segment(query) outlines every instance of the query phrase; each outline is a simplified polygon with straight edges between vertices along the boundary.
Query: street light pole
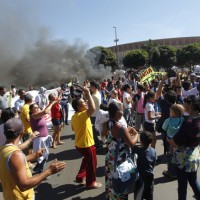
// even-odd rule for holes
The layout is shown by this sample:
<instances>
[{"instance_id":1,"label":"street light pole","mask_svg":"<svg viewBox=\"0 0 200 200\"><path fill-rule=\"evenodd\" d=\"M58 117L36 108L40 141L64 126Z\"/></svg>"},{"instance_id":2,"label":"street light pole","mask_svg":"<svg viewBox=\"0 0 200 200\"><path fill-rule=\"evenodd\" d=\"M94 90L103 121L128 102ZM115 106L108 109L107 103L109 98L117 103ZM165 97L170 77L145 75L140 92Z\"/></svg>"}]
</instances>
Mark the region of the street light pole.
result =
<instances>
[{"instance_id":1,"label":"street light pole","mask_svg":"<svg viewBox=\"0 0 200 200\"><path fill-rule=\"evenodd\" d=\"M119 40L117 37L117 27L113 26L113 27L115 30L115 38L114 42L116 43L116 59L118 67L119 67L119 63L118 52L118 44L117 44Z\"/></svg>"}]
</instances>

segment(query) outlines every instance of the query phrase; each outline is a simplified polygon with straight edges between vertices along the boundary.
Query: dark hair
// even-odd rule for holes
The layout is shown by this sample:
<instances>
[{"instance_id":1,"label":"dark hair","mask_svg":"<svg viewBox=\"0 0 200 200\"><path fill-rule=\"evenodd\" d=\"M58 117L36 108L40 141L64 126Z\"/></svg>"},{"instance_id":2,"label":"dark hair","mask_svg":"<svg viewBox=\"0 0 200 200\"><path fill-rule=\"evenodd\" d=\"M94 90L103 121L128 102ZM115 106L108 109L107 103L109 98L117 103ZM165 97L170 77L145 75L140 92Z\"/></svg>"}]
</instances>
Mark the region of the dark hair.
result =
<instances>
[{"instance_id":1,"label":"dark hair","mask_svg":"<svg viewBox=\"0 0 200 200\"><path fill-rule=\"evenodd\" d=\"M62 85L61 83L61 88L67 88L69 86L67 84L63 83Z\"/></svg>"},{"instance_id":2,"label":"dark hair","mask_svg":"<svg viewBox=\"0 0 200 200\"><path fill-rule=\"evenodd\" d=\"M76 113L78 110L79 100L82 98L77 98L72 101L72 106Z\"/></svg>"},{"instance_id":3,"label":"dark hair","mask_svg":"<svg viewBox=\"0 0 200 200\"><path fill-rule=\"evenodd\" d=\"M164 95L164 99L169 103L172 104L176 103L177 97L176 92L172 90L170 90Z\"/></svg>"},{"instance_id":4,"label":"dark hair","mask_svg":"<svg viewBox=\"0 0 200 200\"><path fill-rule=\"evenodd\" d=\"M127 91L128 88L131 88L131 85L129 84L125 84L122 89L124 90L122 91Z\"/></svg>"},{"instance_id":5,"label":"dark hair","mask_svg":"<svg viewBox=\"0 0 200 200\"><path fill-rule=\"evenodd\" d=\"M120 110L120 108L117 104L113 102L114 103L110 103L108 107L108 110L110 118L114 118L115 114Z\"/></svg>"},{"instance_id":6,"label":"dark hair","mask_svg":"<svg viewBox=\"0 0 200 200\"><path fill-rule=\"evenodd\" d=\"M150 91L146 94L145 94L144 98L143 107L144 109L149 98L155 97L155 92L151 91Z\"/></svg>"},{"instance_id":7,"label":"dark hair","mask_svg":"<svg viewBox=\"0 0 200 200\"><path fill-rule=\"evenodd\" d=\"M109 109L109 107L108 106L104 104L100 104L100 109L106 111L110 110Z\"/></svg>"},{"instance_id":8,"label":"dark hair","mask_svg":"<svg viewBox=\"0 0 200 200\"><path fill-rule=\"evenodd\" d=\"M8 120L14 117L15 117L16 112L17 112L15 108L13 108L15 107L11 108L10 107L2 111L1 118L2 122L4 123Z\"/></svg>"},{"instance_id":9,"label":"dark hair","mask_svg":"<svg viewBox=\"0 0 200 200\"><path fill-rule=\"evenodd\" d=\"M21 95L19 94L26 90L22 89L19 89L18 91L18 95Z\"/></svg>"},{"instance_id":10,"label":"dark hair","mask_svg":"<svg viewBox=\"0 0 200 200\"><path fill-rule=\"evenodd\" d=\"M191 83L190 81L184 81L182 84L183 89L186 91L190 89Z\"/></svg>"},{"instance_id":11,"label":"dark hair","mask_svg":"<svg viewBox=\"0 0 200 200\"><path fill-rule=\"evenodd\" d=\"M48 95L48 100L51 101L52 99L55 95L56 94L52 93Z\"/></svg>"},{"instance_id":12,"label":"dark hair","mask_svg":"<svg viewBox=\"0 0 200 200\"><path fill-rule=\"evenodd\" d=\"M95 80L96 81L92 81L90 82L90 86L92 86L96 88L97 90L98 88L99 90L100 86L99 82Z\"/></svg>"},{"instance_id":13,"label":"dark hair","mask_svg":"<svg viewBox=\"0 0 200 200\"><path fill-rule=\"evenodd\" d=\"M141 89L139 90L144 91L144 89L143 85L139 84L137 85L137 89Z\"/></svg>"},{"instance_id":14,"label":"dark hair","mask_svg":"<svg viewBox=\"0 0 200 200\"><path fill-rule=\"evenodd\" d=\"M143 144L143 146L147 148L149 145L149 143L150 145L153 139L152 134L150 132L144 131L140 133L140 140Z\"/></svg>"},{"instance_id":15,"label":"dark hair","mask_svg":"<svg viewBox=\"0 0 200 200\"><path fill-rule=\"evenodd\" d=\"M5 88L5 86L0 86L0 90L4 90Z\"/></svg>"},{"instance_id":16,"label":"dark hair","mask_svg":"<svg viewBox=\"0 0 200 200\"><path fill-rule=\"evenodd\" d=\"M30 105L29 108L29 114L31 115L32 114L31 110L33 109L35 105L39 105L36 103L34 103Z\"/></svg>"},{"instance_id":17,"label":"dark hair","mask_svg":"<svg viewBox=\"0 0 200 200\"><path fill-rule=\"evenodd\" d=\"M194 95L190 95L188 96L184 99L188 101L186 102L190 102L191 104L192 109L198 111L200 114L200 97L198 97Z\"/></svg>"}]
</instances>

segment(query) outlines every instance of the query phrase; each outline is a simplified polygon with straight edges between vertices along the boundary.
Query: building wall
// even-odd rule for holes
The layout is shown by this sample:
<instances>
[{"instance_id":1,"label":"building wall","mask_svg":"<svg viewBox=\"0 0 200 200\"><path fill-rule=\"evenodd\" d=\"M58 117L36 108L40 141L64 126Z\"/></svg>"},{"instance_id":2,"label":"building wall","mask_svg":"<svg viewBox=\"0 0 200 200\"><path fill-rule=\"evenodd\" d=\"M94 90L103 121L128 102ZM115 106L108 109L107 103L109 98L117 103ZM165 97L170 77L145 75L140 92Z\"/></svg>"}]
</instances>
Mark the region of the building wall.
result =
<instances>
[{"instance_id":1,"label":"building wall","mask_svg":"<svg viewBox=\"0 0 200 200\"><path fill-rule=\"evenodd\" d=\"M189 44L196 43L200 43L200 36L196 36L198 37L190 37L172 38L160 39L154 40L150 40L154 43L156 43L161 46L166 45L168 45L176 47L182 47ZM123 58L127 53L128 51L136 49L141 49L142 46L148 42L148 39L147 41L143 41L131 43L123 44L117 46L118 51L118 56L119 58ZM115 54L116 52L116 46L112 46L107 48L111 49Z\"/></svg>"}]
</instances>

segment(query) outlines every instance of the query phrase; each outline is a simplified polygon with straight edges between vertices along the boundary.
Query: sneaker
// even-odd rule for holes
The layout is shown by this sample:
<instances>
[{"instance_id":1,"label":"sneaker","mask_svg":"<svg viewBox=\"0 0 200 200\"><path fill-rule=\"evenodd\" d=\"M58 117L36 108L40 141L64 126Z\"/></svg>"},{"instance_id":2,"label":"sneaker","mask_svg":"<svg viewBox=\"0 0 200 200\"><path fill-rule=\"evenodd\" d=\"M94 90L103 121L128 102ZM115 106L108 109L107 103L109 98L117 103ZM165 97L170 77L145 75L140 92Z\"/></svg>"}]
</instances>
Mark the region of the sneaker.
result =
<instances>
[{"instance_id":1,"label":"sneaker","mask_svg":"<svg viewBox=\"0 0 200 200\"><path fill-rule=\"evenodd\" d=\"M98 189L102 187L102 183L98 182L94 182L96 183L91 187L88 187L88 189Z\"/></svg>"}]
</instances>

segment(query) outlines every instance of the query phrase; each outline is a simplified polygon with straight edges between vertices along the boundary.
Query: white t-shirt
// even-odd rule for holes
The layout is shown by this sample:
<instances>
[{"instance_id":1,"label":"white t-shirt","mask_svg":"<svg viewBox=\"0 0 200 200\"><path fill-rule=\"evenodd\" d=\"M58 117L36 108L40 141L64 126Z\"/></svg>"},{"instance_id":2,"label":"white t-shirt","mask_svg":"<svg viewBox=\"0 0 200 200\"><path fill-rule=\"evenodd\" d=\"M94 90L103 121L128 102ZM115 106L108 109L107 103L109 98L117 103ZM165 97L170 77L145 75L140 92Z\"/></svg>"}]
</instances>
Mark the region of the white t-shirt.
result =
<instances>
[{"instance_id":1,"label":"white t-shirt","mask_svg":"<svg viewBox=\"0 0 200 200\"><path fill-rule=\"evenodd\" d=\"M114 103L118 105L119 106L123 105L122 104L121 102L116 99L110 98L108 102L108 106L110 103Z\"/></svg>"},{"instance_id":2,"label":"white t-shirt","mask_svg":"<svg viewBox=\"0 0 200 200\"><path fill-rule=\"evenodd\" d=\"M23 100L19 98L16 102L15 100L15 104L14 104L16 109L18 110L16 111L20 111L24 104L25 103L24 100Z\"/></svg>"},{"instance_id":3,"label":"white t-shirt","mask_svg":"<svg viewBox=\"0 0 200 200\"><path fill-rule=\"evenodd\" d=\"M93 98L96 110L95 111L93 115L92 116L92 117L96 117L97 112L100 110L101 99L101 95L99 91L97 91L97 92L92 94L92 98Z\"/></svg>"},{"instance_id":4,"label":"white t-shirt","mask_svg":"<svg viewBox=\"0 0 200 200\"><path fill-rule=\"evenodd\" d=\"M132 106L131 101L128 105L127 103L125 99L127 99L125 98L131 99L131 95L129 93L125 92L123 94L123 104L125 109L131 108Z\"/></svg>"},{"instance_id":5,"label":"white t-shirt","mask_svg":"<svg viewBox=\"0 0 200 200\"><path fill-rule=\"evenodd\" d=\"M155 116L155 112L154 105L153 103L147 102L145 108L145 121L151 123L155 123L155 119L153 120L148 120L148 111L151 111L151 115L154 116Z\"/></svg>"},{"instance_id":6,"label":"white t-shirt","mask_svg":"<svg viewBox=\"0 0 200 200\"><path fill-rule=\"evenodd\" d=\"M199 93L199 92L197 88L198 87L196 87L191 89L187 91L185 91L182 87L182 97L185 98L190 95L198 95Z\"/></svg>"},{"instance_id":7,"label":"white t-shirt","mask_svg":"<svg viewBox=\"0 0 200 200\"><path fill-rule=\"evenodd\" d=\"M95 127L99 132L101 134L103 130L103 124L109 120L109 115L108 111L104 111L100 109L97 113L96 115L95 126ZM122 125L123 126L127 128L127 123L123 116L122 117L119 121Z\"/></svg>"}]
</instances>

